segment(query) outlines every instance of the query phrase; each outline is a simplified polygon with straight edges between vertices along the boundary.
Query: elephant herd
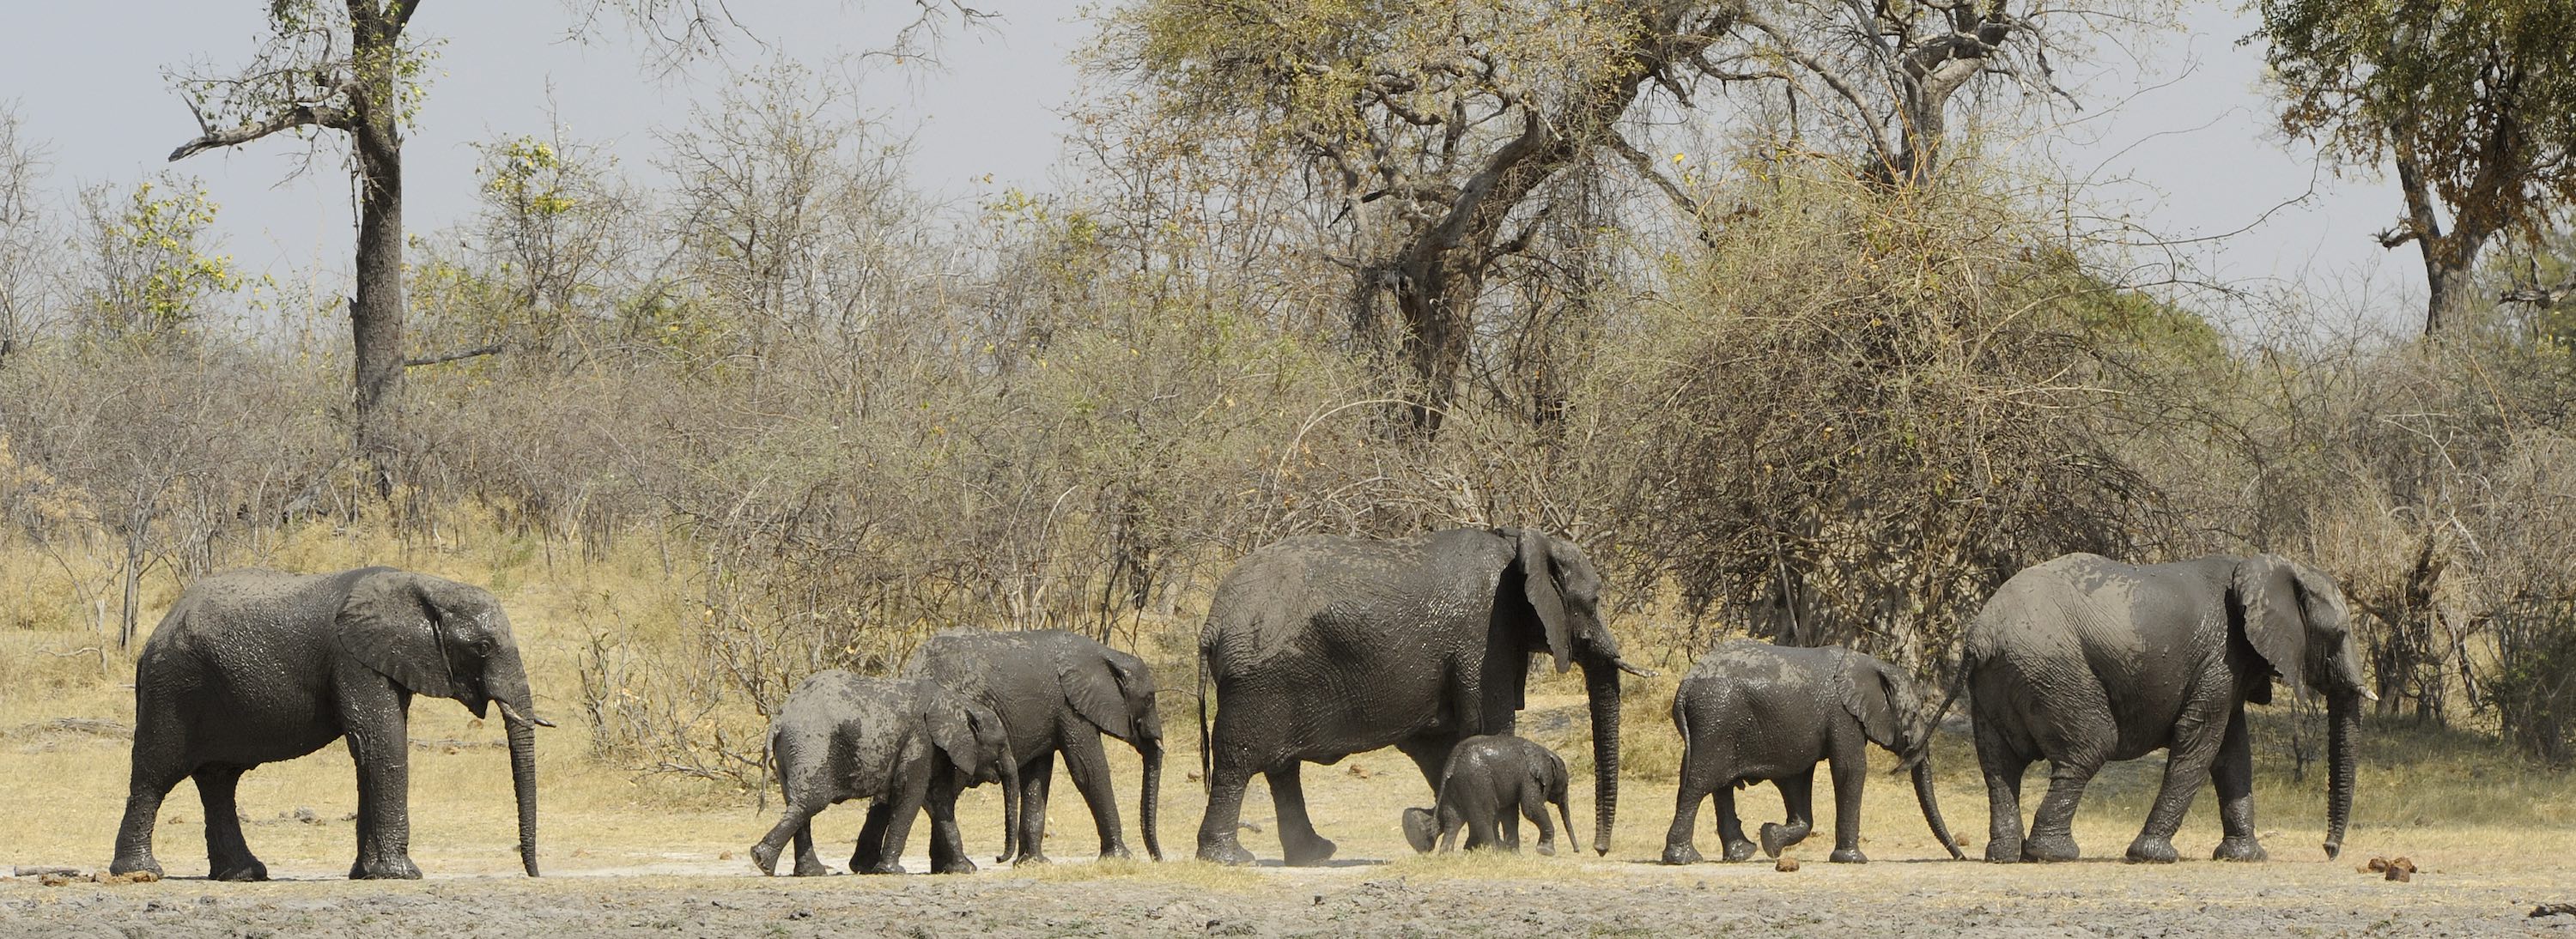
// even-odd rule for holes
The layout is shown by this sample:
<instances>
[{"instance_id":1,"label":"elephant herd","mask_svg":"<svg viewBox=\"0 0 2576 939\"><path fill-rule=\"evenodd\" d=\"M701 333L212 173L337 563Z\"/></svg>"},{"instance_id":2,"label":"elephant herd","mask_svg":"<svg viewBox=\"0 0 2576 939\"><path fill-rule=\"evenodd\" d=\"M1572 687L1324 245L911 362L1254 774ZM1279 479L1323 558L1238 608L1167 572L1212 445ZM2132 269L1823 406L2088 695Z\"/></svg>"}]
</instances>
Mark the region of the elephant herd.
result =
<instances>
[{"instance_id":1,"label":"elephant herd","mask_svg":"<svg viewBox=\"0 0 2576 939\"><path fill-rule=\"evenodd\" d=\"M2326 854L2338 853L2350 814L2362 679L2341 591L2325 574L2269 554L2136 566L2078 553L2031 567L2006 581L1962 631L1952 680L1935 702L1903 671L1853 650L1723 642L1679 682L1670 713L1685 744L1664 863L1695 863L1698 808L1713 800L1723 858L1773 855L1809 836L1816 765L1827 765L1837 808L1832 861L1863 862L1858 824L1868 745L1896 753L1937 842L1960 858L1934 797L1929 744L1943 713L1966 693L1990 809L1989 861L2066 861L2079 855L2069 827L2088 780L2106 762L2168 750L2162 789L2127 859L2175 861L2171 840L2203 779L2216 785L2224 834L2214 858L2258 861L2244 704L2270 701L2273 679L2328 703L2331 765ZM1392 745L1419 767L1436 803L1404 811L1400 827L1416 850L1518 846L1518 821L1537 826L1540 853L1554 853L1553 805L1576 851L1564 758L1513 733L1534 659L1582 670L1590 716L1596 852L1608 853L1618 800L1622 675L1652 676L1624 659L1600 612L1601 577L1577 545L1532 528L1452 529L1399 540L1312 536L1279 541L1247 556L1217 586L1198 645L1198 715L1206 799L1196 856L1228 865L1254 860L1238 839L1245 788L1256 772L1266 780L1286 864L1319 865L1336 853L1307 817L1300 768ZM243 840L233 793L244 771L346 740L359 774L355 878L419 877L408 855L406 711L415 693L455 699L480 716L498 706L509 741L523 868L537 875L534 728L543 727L507 616L489 592L427 575L373 567L323 576L240 570L203 579L182 593L138 658L131 786L111 871L159 873L151 839L161 800L182 779L194 779L205 808L210 877L258 881L268 873ZM913 820L927 811L933 872L972 871L953 812L960 791L989 782L1004 787L1003 862L1044 862L1046 805L1058 755L1091 813L1104 857L1128 857L1101 737L1133 745L1144 767L1139 812L1145 851L1155 859L1163 743L1156 682L1141 659L1072 633L948 631L927 641L893 679L825 670L799 685L772 719L767 753L785 808L751 854L764 873L794 844L793 874L822 875L809 821L834 802L870 801L850 871L894 874ZM1746 837L1732 792L1767 779L1779 789L1788 818ZM2025 835L2019 793L2029 765L2045 758L2051 781Z\"/></svg>"}]
</instances>

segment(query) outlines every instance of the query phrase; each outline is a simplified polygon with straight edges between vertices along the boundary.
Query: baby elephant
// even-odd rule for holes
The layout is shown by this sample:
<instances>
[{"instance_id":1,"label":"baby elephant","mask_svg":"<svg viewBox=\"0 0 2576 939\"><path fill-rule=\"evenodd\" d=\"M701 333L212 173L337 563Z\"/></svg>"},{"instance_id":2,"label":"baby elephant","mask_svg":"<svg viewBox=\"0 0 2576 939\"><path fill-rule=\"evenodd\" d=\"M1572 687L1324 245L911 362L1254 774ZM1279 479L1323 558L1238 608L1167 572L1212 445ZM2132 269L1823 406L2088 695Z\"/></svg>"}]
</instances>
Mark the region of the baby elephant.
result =
<instances>
[{"instance_id":1,"label":"baby elephant","mask_svg":"<svg viewBox=\"0 0 2576 939\"><path fill-rule=\"evenodd\" d=\"M751 851L757 869L769 874L790 837L796 845L795 875L808 877L830 873L815 856L809 819L830 804L869 798L871 804L851 862L852 873L903 873L899 860L912 822L926 807L933 823L930 853L935 873L967 873L977 869L964 853L953 811L961 790L999 779L1005 789L1005 816L1014 816L1021 784L1002 723L992 711L945 690L928 679L872 679L835 669L815 674L793 691L772 721L769 745L785 803L781 819Z\"/></svg>"},{"instance_id":2,"label":"baby elephant","mask_svg":"<svg viewBox=\"0 0 2576 939\"><path fill-rule=\"evenodd\" d=\"M1526 816L1539 829L1538 854L1554 855L1554 830L1546 813L1546 804L1553 803L1564 821L1570 851L1580 851L1570 817L1568 794L1569 772L1563 759L1544 746L1515 735L1480 735L1459 742L1442 771L1435 809L1406 808L1402 822L1407 840L1419 852L1432 852L1436 836L1440 852L1451 851L1461 826L1468 830L1467 849L1495 846L1518 851L1519 818Z\"/></svg>"},{"instance_id":3,"label":"baby elephant","mask_svg":"<svg viewBox=\"0 0 2576 939\"><path fill-rule=\"evenodd\" d=\"M1929 727L1912 680L1880 660L1841 648L1794 648L1742 640L1723 643L1698 662L1677 690L1671 714L1685 746L1675 815L1661 860L1669 864L1689 864L1702 859L1692 842L1698 803L1713 796L1726 861L1746 860L1756 848L1743 834L1732 790L1767 779L1779 790L1789 818L1787 826L1766 823L1760 828L1761 848L1770 857L1803 840L1811 832L1814 771L1818 761L1829 761L1835 793L1837 827L1832 862L1866 862L1858 846L1862 791L1867 769L1866 745L1872 743L1909 758L1918 803L1935 837L1956 859L1962 856L1938 812L1928 757Z\"/></svg>"}]
</instances>

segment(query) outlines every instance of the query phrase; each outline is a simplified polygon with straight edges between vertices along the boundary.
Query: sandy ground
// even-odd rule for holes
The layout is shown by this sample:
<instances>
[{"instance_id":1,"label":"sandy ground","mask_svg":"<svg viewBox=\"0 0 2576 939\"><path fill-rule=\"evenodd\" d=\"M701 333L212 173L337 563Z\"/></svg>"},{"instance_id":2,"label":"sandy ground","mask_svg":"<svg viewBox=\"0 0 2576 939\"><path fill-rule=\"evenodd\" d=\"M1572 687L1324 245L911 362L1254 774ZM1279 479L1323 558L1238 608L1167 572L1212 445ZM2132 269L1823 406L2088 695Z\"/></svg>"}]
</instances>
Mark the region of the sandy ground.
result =
<instances>
[{"instance_id":1,"label":"sandy ground","mask_svg":"<svg viewBox=\"0 0 2576 939\"><path fill-rule=\"evenodd\" d=\"M721 869L698 873L587 872L544 879L469 877L394 884L299 879L246 886L179 879L150 885L41 887L23 880L0 883L0 933L97 936L426 935L474 936L711 935L1075 936L1080 935L1693 935L1746 928L1791 935L2357 935L2426 936L2539 934L2576 936L2576 916L2528 917L2535 903L2576 896L2565 867L2524 873L2427 870L2406 884L2355 873L2347 863L2274 863L2255 868L2207 863L2141 869L2108 861L2014 869L1969 862L1879 862L1857 867L1813 864L1787 874L1756 863L1669 868L1638 862L1469 858L1347 864L1323 869L1218 871L1199 865L1059 865L1046 871L994 870L963 876L764 878Z\"/></svg>"}]
</instances>

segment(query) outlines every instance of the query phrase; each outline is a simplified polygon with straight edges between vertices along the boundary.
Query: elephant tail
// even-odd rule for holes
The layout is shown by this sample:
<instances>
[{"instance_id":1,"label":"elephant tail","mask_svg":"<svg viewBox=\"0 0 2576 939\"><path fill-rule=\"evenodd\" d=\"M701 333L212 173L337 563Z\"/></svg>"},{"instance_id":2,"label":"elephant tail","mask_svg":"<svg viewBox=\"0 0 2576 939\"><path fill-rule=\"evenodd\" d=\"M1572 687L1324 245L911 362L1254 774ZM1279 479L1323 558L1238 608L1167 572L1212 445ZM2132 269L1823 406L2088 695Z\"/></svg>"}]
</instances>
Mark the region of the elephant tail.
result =
<instances>
[{"instance_id":1,"label":"elephant tail","mask_svg":"<svg viewBox=\"0 0 2576 939\"><path fill-rule=\"evenodd\" d=\"M1199 754L1201 765L1200 781L1204 790L1212 785L1210 778L1212 767L1210 739L1208 662L1211 650L1203 639L1197 659L1197 711L1199 730Z\"/></svg>"},{"instance_id":2,"label":"elephant tail","mask_svg":"<svg viewBox=\"0 0 2576 939\"><path fill-rule=\"evenodd\" d=\"M1964 694L1975 663L1963 647L1957 664L1939 702L1926 710L1895 772L1911 772L1928 757L1933 736L1946 713L1959 697Z\"/></svg>"}]
</instances>

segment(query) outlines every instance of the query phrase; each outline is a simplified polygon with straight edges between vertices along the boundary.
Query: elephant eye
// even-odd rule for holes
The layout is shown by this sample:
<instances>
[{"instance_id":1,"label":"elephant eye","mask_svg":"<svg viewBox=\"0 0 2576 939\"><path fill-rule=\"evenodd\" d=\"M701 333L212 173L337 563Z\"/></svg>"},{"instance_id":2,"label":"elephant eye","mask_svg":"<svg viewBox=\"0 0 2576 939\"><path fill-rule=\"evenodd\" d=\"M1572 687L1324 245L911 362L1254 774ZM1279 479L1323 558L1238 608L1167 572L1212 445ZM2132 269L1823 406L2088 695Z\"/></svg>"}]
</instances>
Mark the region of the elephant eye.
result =
<instances>
[{"instance_id":1,"label":"elephant eye","mask_svg":"<svg viewBox=\"0 0 2576 939\"><path fill-rule=\"evenodd\" d=\"M475 640L471 645L473 652L478 656L488 656L494 648L494 641L486 636Z\"/></svg>"}]
</instances>

